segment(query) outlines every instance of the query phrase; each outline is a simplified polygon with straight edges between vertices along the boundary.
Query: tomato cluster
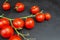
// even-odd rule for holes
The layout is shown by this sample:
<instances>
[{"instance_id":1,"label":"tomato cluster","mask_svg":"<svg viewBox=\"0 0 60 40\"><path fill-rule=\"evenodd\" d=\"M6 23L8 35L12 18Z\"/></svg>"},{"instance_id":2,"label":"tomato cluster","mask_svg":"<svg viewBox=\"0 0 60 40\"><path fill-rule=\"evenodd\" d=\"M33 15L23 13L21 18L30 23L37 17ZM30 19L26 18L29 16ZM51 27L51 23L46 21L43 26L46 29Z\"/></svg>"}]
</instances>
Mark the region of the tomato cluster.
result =
<instances>
[{"instance_id":1,"label":"tomato cluster","mask_svg":"<svg viewBox=\"0 0 60 40\"><path fill-rule=\"evenodd\" d=\"M0 33L3 38L11 38L8 40L17 40L15 39L20 40L21 40L23 39L19 36L14 34L14 30L12 26L10 25L10 21L6 18L1 18L0 21L1 19L0 24L0 29L1 29ZM32 29L34 26L34 22L33 18L27 18L25 21L25 23L23 19L19 18L15 18L12 22L13 26L18 29L22 29L24 26L24 24L27 29Z\"/></svg>"},{"instance_id":2,"label":"tomato cluster","mask_svg":"<svg viewBox=\"0 0 60 40\"><path fill-rule=\"evenodd\" d=\"M8 18L0 18L0 29L1 29L0 33L2 37L7 38L11 38L8 40L15 40L13 39L22 40L22 38L17 35L14 35L14 31L12 26L10 24L10 20L9 22ZM25 21L21 18L14 18L16 19L12 20L12 24L14 27L15 28L19 29L23 29L24 27L28 29L30 29L34 28L35 24L34 19L30 17L28 17L28 19L27 17ZM48 13L42 14L44 13L39 13L35 15L35 18L37 22L44 22L44 20L48 20L47 21L51 19L51 15Z\"/></svg>"},{"instance_id":3,"label":"tomato cluster","mask_svg":"<svg viewBox=\"0 0 60 40\"><path fill-rule=\"evenodd\" d=\"M43 13L43 12L41 12L40 8L39 8L39 6L33 6L30 8L30 11L32 13L32 16L26 16L26 17L16 18L12 20L13 19L7 18L7 17L2 17L0 18L0 33L3 38L9 38L9 40L22 40L22 37L21 36L23 36L24 37L23 34L22 34L17 31L17 29L23 29L23 28L31 29L34 28L35 25L35 22L34 19L32 17L35 17L35 18L37 22L44 22L44 20L46 20L49 21L51 19L51 14L47 12L47 13ZM24 11L25 8L25 5L22 3L21 2L18 2L16 3L14 8L17 12L21 12ZM2 8L3 8L3 10L4 10L6 11L9 10L11 8L11 6L9 2L5 2L3 3ZM15 31L17 32L17 34L14 34L14 29L15 29ZM25 18L25 20L22 19ZM20 37L19 34L21 35ZM18 35L17 34L18 34Z\"/></svg>"}]
</instances>

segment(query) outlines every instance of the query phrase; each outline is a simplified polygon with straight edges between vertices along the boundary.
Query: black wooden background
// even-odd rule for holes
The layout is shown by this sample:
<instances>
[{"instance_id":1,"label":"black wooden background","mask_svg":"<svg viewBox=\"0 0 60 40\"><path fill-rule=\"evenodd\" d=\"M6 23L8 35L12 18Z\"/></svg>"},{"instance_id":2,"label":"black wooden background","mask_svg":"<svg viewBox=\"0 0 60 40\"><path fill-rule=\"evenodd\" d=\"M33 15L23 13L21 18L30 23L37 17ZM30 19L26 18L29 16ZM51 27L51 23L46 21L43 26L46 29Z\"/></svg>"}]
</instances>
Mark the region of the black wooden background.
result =
<instances>
[{"instance_id":1,"label":"black wooden background","mask_svg":"<svg viewBox=\"0 0 60 40\"><path fill-rule=\"evenodd\" d=\"M31 30L29 30L23 29L23 31L24 33L28 31L29 31L31 35L30 34L30 38L35 38L32 40L36 40L34 39L39 40L60 40L60 0L9 0L9 1L11 4L11 9L8 11L4 11L1 6L2 6L2 3L6 0L0 0L0 14L4 13L5 15L6 16L12 18L20 17L30 15L30 10L31 6L36 5L37 5L41 8L40 9L51 13L52 17L50 21L46 21L42 23L39 23L35 21L35 28ZM16 2L18 2L19 1L25 4L25 9L22 13L18 13L14 10L14 6ZM0 36L0 40L7 40L9 39L5 39Z\"/></svg>"}]
</instances>

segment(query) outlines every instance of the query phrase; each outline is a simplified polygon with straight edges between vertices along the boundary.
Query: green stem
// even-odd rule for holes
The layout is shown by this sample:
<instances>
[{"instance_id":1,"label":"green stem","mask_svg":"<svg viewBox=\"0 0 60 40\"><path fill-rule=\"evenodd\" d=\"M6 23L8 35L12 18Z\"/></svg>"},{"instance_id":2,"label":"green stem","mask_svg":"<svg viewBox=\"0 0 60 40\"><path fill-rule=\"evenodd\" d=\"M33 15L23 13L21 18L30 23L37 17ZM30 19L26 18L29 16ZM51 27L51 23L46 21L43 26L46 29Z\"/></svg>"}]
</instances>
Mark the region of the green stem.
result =
<instances>
[{"instance_id":1,"label":"green stem","mask_svg":"<svg viewBox=\"0 0 60 40\"><path fill-rule=\"evenodd\" d=\"M0 16L1 19L3 16Z\"/></svg>"},{"instance_id":2,"label":"green stem","mask_svg":"<svg viewBox=\"0 0 60 40\"><path fill-rule=\"evenodd\" d=\"M35 15L28 15L30 16L21 17L19 18L25 19L31 17L35 17ZM6 18L10 20L14 20L14 19L6 17L4 17L4 15L3 13L0 17L0 18Z\"/></svg>"},{"instance_id":3,"label":"green stem","mask_svg":"<svg viewBox=\"0 0 60 40\"><path fill-rule=\"evenodd\" d=\"M2 14L1 16L0 14L0 18L5 18L10 19L8 20L13 20L13 19L6 17L4 17L4 14Z\"/></svg>"},{"instance_id":4,"label":"green stem","mask_svg":"<svg viewBox=\"0 0 60 40\"><path fill-rule=\"evenodd\" d=\"M0 18L6 18L10 20L15 20L7 17L1 16L0 16Z\"/></svg>"},{"instance_id":5,"label":"green stem","mask_svg":"<svg viewBox=\"0 0 60 40\"><path fill-rule=\"evenodd\" d=\"M0 18L4 16L4 14L2 14L1 16L0 14Z\"/></svg>"},{"instance_id":6,"label":"green stem","mask_svg":"<svg viewBox=\"0 0 60 40\"><path fill-rule=\"evenodd\" d=\"M21 17L19 18L25 19L31 17L35 17L35 15L28 15L30 16Z\"/></svg>"},{"instance_id":7,"label":"green stem","mask_svg":"<svg viewBox=\"0 0 60 40\"><path fill-rule=\"evenodd\" d=\"M30 34L28 33L26 34L22 34L25 36L30 36Z\"/></svg>"}]
</instances>

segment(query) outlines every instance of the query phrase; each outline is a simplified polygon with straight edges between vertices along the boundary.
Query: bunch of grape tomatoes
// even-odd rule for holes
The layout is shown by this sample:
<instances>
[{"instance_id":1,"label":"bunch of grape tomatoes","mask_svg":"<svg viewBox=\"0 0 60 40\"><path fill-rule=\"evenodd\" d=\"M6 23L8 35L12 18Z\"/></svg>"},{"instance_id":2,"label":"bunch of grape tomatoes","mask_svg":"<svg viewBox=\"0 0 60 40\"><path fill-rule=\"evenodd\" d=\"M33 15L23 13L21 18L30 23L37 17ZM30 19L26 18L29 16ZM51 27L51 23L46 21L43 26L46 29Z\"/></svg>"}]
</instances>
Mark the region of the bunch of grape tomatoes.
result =
<instances>
[{"instance_id":1,"label":"bunch of grape tomatoes","mask_svg":"<svg viewBox=\"0 0 60 40\"><path fill-rule=\"evenodd\" d=\"M44 22L46 20L46 21L49 21L51 19L51 14L49 12L43 13L43 11L40 10L39 6L37 6L35 5L30 8L30 11L32 13L32 15L26 16L25 17L20 17L20 18L14 18L15 19L7 18L7 17L4 17L4 15L0 15L0 34L3 38L9 38L8 40L22 40L25 39L25 40L30 40L27 38L25 37L27 34L24 35L24 34L20 33L18 30L22 30L23 28L26 28L26 29L33 29L35 25L35 22L33 18L33 16L36 19L36 21L41 23L41 22ZM23 3L19 2L16 3L14 8L17 12L23 12L25 10L25 5ZM2 4L2 8L3 10L8 11L11 7L10 3L8 1L6 1ZM14 33L15 30L17 34ZM24 19L26 19L24 20ZM24 38L22 39L22 38Z\"/></svg>"}]
</instances>

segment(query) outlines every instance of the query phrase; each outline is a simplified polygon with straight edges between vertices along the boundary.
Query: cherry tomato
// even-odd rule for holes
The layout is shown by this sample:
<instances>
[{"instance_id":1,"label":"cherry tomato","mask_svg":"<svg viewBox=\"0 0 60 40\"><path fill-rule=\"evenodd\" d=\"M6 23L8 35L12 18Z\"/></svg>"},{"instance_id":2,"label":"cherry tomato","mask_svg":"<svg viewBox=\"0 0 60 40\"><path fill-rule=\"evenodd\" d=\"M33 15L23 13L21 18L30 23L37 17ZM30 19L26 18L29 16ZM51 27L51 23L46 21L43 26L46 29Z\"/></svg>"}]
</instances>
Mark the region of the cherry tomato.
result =
<instances>
[{"instance_id":1,"label":"cherry tomato","mask_svg":"<svg viewBox=\"0 0 60 40\"><path fill-rule=\"evenodd\" d=\"M3 10L7 11L8 10L12 7L11 6L9 2L4 2L2 6Z\"/></svg>"},{"instance_id":2,"label":"cherry tomato","mask_svg":"<svg viewBox=\"0 0 60 40\"><path fill-rule=\"evenodd\" d=\"M45 13L45 20L47 20L47 21L51 19L51 14L49 13Z\"/></svg>"},{"instance_id":3,"label":"cherry tomato","mask_svg":"<svg viewBox=\"0 0 60 40\"><path fill-rule=\"evenodd\" d=\"M23 3L18 2L15 4L15 8L17 12L21 12L24 11L25 7Z\"/></svg>"},{"instance_id":4,"label":"cherry tomato","mask_svg":"<svg viewBox=\"0 0 60 40\"><path fill-rule=\"evenodd\" d=\"M31 18L27 18L25 21L25 26L27 29L31 29L35 27L34 26L35 24L33 19Z\"/></svg>"},{"instance_id":5,"label":"cherry tomato","mask_svg":"<svg viewBox=\"0 0 60 40\"><path fill-rule=\"evenodd\" d=\"M40 10L38 6L32 6L30 10L32 14L35 14L39 12Z\"/></svg>"},{"instance_id":6,"label":"cherry tomato","mask_svg":"<svg viewBox=\"0 0 60 40\"><path fill-rule=\"evenodd\" d=\"M9 40L22 40L22 38L21 37L17 35L14 35L10 37Z\"/></svg>"},{"instance_id":7,"label":"cherry tomato","mask_svg":"<svg viewBox=\"0 0 60 40\"><path fill-rule=\"evenodd\" d=\"M24 26L24 20L23 20L20 18L16 18L13 20L13 24L15 28L22 29Z\"/></svg>"},{"instance_id":8,"label":"cherry tomato","mask_svg":"<svg viewBox=\"0 0 60 40\"><path fill-rule=\"evenodd\" d=\"M45 18L45 15L42 13L38 14L36 16L36 21L39 22L44 22Z\"/></svg>"},{"instance_id":9,"label":"cherry tomato","mask_svg":"<svg viewBox=\"0 0 60 40\"><path fill-rule=\"evenodd\" d=\"M0 18L0 28L2 28L7 25L7 26L11 24L10 23L8 19L6 18Z\"/></svg>"},{"instance_id":10,"label":"cherry tomato","mask_svg":"<svg viewBox=\"0 0 60 40\"><path fill-rule=\"evenodd\" d=\"M11 37L14 33L14 31L12 27L11 26L8 26L4 27L1 31L1 35L3 38L7 38Z\"/></svg>"}]
</instances>

